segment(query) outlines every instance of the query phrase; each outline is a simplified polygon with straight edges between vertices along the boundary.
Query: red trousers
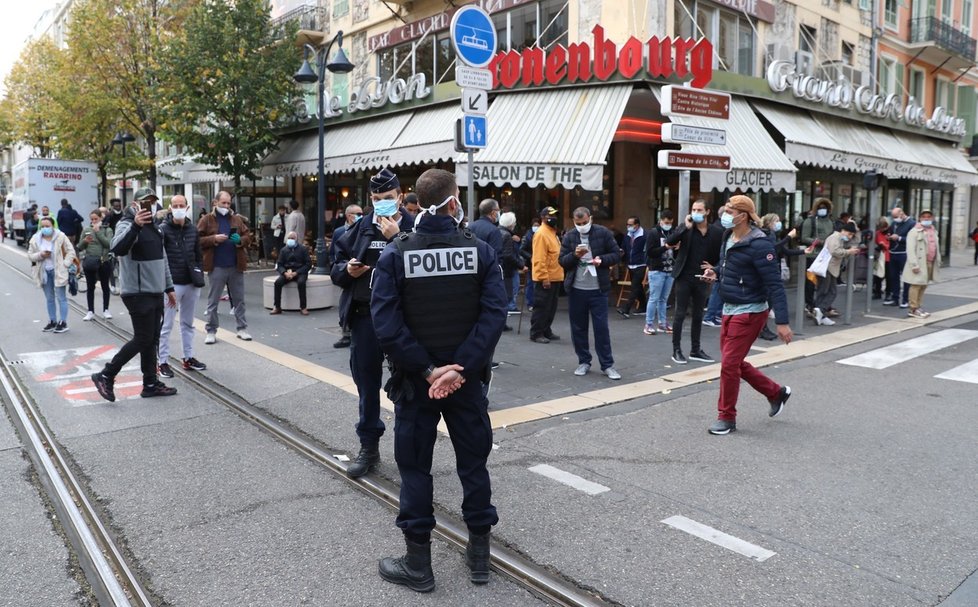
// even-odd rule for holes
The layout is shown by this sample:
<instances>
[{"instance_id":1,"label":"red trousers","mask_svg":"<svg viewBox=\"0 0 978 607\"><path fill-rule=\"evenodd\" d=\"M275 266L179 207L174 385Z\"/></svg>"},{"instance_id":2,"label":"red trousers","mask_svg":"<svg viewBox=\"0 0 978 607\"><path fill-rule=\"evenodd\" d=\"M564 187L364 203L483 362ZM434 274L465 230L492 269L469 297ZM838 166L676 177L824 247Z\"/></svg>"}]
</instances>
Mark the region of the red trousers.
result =
<instances>
[{"instance_id":1,"label":"red trousers","mask_svg":"<svg viewBox=\"0 0 978 607\"><path fill-rule=\"evenodd\" d=\"M769 399L778 395L781 386L774 382L745 360L751 346L755 341L765 324L768 317L768 311L722 316L720 344L721 344L721 367L720 390L718 404L718 419L726 421L736 421L736 406L739 394L741 379L745 380L749 385Z\"/></svg>"}]
</instances>

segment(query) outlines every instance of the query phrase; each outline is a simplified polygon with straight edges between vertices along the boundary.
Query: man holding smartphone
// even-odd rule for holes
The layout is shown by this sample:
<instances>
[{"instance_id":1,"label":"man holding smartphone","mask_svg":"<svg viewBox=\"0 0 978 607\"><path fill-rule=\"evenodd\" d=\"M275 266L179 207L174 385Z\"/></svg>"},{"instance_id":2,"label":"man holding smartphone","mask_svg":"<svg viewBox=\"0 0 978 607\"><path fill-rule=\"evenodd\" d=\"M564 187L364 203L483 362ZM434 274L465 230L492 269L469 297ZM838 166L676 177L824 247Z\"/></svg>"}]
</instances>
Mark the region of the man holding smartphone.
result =
<instances>
[{"instance_id":1,"label":"man holding smartphone","mask_svg":"<svg viewBox=\"0 0 978 607\"><path fill-rule=\"evenodd\" d=\"M343 289L339 307L340 322L344 329L349 329L351 338L350 361L351 373L359 393L359 417L356 430L361 446L360 452L347 468L348 477L357 478L362 476L379 463L379 441L386 428L380 417L380 394L383 371L383 354L375 331L370 309L372 271L385 247L400 231L412 231L414 218L401 210L402 194L397 176L386 167L371 178L369 185L373 209L355 223L335 242L336 256L331 271L332 282Z\"/></svg>"},{"instance_id":2,"label":"man holding smartphone","mask_svg":"<svg viewBox=\"0 0 978 607\"><path fill-rule=\"evenodd\" d=\"M219 323L218 307L225 288L229 291L236 321L236 334L239 339L249 341L253 338L247 331L246 310L244 292L244 273L247 267L247 248L251 242L251 234L241 217L231 213L231 194L222 190L215 199L213 212L203 216L197 225L204 262L203 269L210 275L210 289L206 314L206 331L205 344L214 344Z\"/></svg>"}]
</instances>

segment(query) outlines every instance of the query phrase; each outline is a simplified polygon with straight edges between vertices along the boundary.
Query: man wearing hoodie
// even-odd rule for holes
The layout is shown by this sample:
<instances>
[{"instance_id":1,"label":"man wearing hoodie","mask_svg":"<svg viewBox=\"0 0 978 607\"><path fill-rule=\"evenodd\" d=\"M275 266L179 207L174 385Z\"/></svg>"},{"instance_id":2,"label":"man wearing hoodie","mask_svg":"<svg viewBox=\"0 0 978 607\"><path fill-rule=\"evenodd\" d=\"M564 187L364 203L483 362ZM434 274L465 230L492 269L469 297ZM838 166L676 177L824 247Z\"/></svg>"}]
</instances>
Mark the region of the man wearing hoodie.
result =
<instances>
[{"instance_id":1,"label":"man wearing hoodie","mask_svg":"<svg viewBox=\"0 0 978 607\"><path fill-rule=\"evenodd\" d=\"M177 390L160 382L157 375L157 350L164 310L164 293L168 307L176 307L176 299L172 279L166 257L162 232L154 222L154 212L148 208L158 199L151 188L140 188L133 197L140 205L138 212L132 207L125 210L123 219L118 222L111 244L111 250L116 256L120 265L119 281L122 300L132 318L133 336L104 367L102 371L90 376L101 397L111 402L115 402L114 381L121 369L138 353L143 377L143 388L141 394L143 398L175 395Z\"/></svg>"}]
</instances>

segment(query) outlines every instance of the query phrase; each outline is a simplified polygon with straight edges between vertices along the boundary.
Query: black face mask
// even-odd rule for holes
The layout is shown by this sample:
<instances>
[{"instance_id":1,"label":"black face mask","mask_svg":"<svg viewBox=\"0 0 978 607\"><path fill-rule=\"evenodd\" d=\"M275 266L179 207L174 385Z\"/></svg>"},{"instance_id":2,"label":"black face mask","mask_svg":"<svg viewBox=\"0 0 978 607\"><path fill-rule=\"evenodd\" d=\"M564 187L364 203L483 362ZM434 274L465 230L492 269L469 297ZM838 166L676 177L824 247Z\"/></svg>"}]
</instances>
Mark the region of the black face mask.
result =
<instances>
[{"instance_id":1,"label":"black face mask","mask_svg":"<svg viewBox=\"0 0 978 607\"><path fill-rule=\"evenodd\" d=\"M557 223L557 222L556 218L547 218L546 221L547 225L551 227L556 227Z\"/></svg>"}]
</instances>

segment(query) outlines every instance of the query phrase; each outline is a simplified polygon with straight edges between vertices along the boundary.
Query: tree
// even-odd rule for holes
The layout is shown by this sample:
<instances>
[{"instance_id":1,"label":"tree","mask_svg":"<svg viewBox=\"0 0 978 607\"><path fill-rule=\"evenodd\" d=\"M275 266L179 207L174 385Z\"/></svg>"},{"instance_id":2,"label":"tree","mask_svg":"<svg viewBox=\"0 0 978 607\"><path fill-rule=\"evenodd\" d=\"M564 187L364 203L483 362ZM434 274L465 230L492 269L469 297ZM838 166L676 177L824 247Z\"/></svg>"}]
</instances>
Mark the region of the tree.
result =
<instances>
[{"instance_id":1,"label":"tree","mask_svg":"<svg viewBox=\"0 0 978 607\"><path fill-rule=\"evenodd\" d=\"M51 152L55 132L51 118L53 81L51 75L55 73L61 52L47 37L31 41L24 48L18 60L12 67L5 81L7 93L4 103L8 117L8 126L9 132L6 137L34 148L39 157L48 157Z\"/></svg>"},{"instance_id":2,"label":"tree","mask_svg":"<svg viewBox=\"0 0 978 607\"><path fill-rule=\"evenodd\" d=\"M277 40L270 22L270 6L265 0L238 0L232 3L221 0L203 0L188 16L180 37L172 40L164 55L167 81L171 83L161 114L164 118L161 128L167 138L180 145L203 162L234 178L235 193L240 191L242 178L253 178L263 159L277 142L271 127L283 116L293 111L291 99L296 90L292 77L299 59L294 46ZM281 40L294 40L294 25Z\"/></svg>"},{"instance_id":3,"label":"tree","mask_svg":"<svg viewBox=\"0 0 978 607\"><path fill-rule=\"evenodd\" d=\"M67 41L70 49L91 64L93 83L97 83L98 90L109 92L109 98L114 99L122 122L135 134L141 135L146 145L146 174L152 188L156 185L156 150L159 108L170 93L165 82L161 81L160 56L164 46L182 26L182 22L190 7L197 4L197 0L79 0L72 10Z\"/></svg>"}]
</instances>

